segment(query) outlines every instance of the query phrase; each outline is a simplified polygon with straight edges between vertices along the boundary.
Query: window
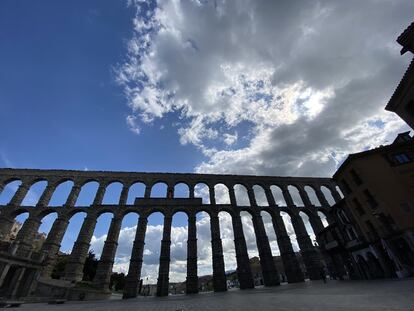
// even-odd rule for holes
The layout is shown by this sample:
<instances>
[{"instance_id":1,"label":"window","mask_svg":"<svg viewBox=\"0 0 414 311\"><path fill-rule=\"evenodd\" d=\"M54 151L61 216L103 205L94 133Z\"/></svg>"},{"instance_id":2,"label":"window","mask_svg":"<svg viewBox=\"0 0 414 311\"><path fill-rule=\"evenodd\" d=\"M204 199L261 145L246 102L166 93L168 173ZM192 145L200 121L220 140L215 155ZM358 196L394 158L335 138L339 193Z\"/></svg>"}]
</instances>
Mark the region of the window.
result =
<instances>
[{"instance_id":1,"label":"window","mask_svg":"<svg viewBox=\"0 0 414 311\"><path fill-rule=\"evenodd\" d=\"M368 236L370 239L374 239L378 238L378 234L377 231L374 226L371 222L371 221L368 220L365 222L368 230Z\"/></svg>"},{"instance_id":2,"label":"window","mask_svg":"<svg viewBox=\"0 0 414 311\"><path fill-rule=\"evenodd\" d=\"M353 229L348 227L347 229L346 227L346 231L348 236L349 241L356 240L356 236L353 230Z\"/></svg>"},{"instance_id":3,"label":"window","mask_svg":"<svg viewBox=\"0 0 414 311\"><path fill-rule=\"evenodd\" d=\"M362 206L360 202L355 198L353 200L354 207L355 205L355 210L357 211L360 216L367 214L365 212L365 211Z\"/></svg>"},{"instance_id":4,"label":"window","mask_svg":"<svg viewBox=\"0 0 414 311\"><path fill-rule=\"evenodd\" d=\"M411 158L406 154L404 153L398 153L400 154L395 154L393 157L395 163L398 164L403 164L412 162Z\"/></svg>"},{"instance_id":5,"label":"window","mask_svg":"<svg viewBox=\"0 0 414 311\"><path fill-rule=\"evenodd\" d=\"M377 201L376 200L372 195L368 189L365 189L363 192L366 198L366 200L368 204L372 209L376 209L378 205Z\"/></svg>"},{"instance_id":6,"label":"window","mask_svg":"<svg viewBox=\"0 0 414 311\"><path fill-rule=\"evenodd\" d=\"M337 211L337 215L342 223L343 224L348 224L350 223L348 218L345 212L343 212L345 211L341 209Z\"/></svg>"},{"instance_id":7,"label":"window","mask_svg":"<svg viewBox=\"0 0 414 311\"><path fill-rule=\"evenodd\" d=\"M352 192L352 191L349 185L344 178L343 180L342 178L341 182L346 193L347 194L353 193Z\"/></svg>"},{"instance_id":8,"label":"window","mask_svg":"<svg viewBox=\"0 0 414 311\"><path fill-rule=\"evenodd\" d=\"M388 232L388 233L392 233L396 231L397 228L395 222L391 216L389 215L386 216L385 214L381 213L379 213L377 217L382 225Z\"/></svg>"},{"instance_id":9,"label":"window","mask_svg":"<svg viewBox=\"0 0 414 311\"><path fill-rule=\"evenodd\" d=\"M360 177L357 172L353 169L350 172L351 176L353 180L356 185L361 185L362 183L362 181Z\"/></svg>"}]
</instances>

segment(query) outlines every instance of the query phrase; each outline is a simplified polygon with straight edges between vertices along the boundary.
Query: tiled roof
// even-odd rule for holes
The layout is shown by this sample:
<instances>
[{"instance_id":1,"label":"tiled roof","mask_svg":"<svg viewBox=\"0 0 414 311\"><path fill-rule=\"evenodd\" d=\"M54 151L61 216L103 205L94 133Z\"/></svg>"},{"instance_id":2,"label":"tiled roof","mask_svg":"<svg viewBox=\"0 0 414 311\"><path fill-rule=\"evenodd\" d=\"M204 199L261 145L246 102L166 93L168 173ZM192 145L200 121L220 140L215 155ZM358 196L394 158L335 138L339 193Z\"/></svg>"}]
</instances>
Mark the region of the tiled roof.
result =
<instances>
[{"instance_id":1,"label":"tiled roof","mask_svg":"<svg viewBox=\"0 0 414 311\"><path fill-rule=\"evenodd\" d=\"M403 54L408 50L413 47L414 43L414 22L409 25L397 39L397 42L404 48L401 50L401 54Z\"/></svg>"},{"instance_id":2,"label":"tiled roof","mask_svg":"<svg viewBox=\"0 0 414 311\"><path fill-rule=\"evenodd\" d=\"M385 109L389 111L393 111L393 107L395 107L397 103L396 99L400 94L408 83L411 75L412 76L414 77L414 57L411 62L403 76L394 92L386 106Z\"/></svg>"},{"instance_id":3,"label":"tiled roof","mask_svg":"<svg viewBox=\"0 0 414 311\"><path fill-rule=\"evenodd\" d=\"M407 84L411 75L414 77L414 57L407 69L398 85L389 101L386 106L385 109L390 111L394 111L393 107L394 108L397 104L396 99L400 94ZM397 41L403 48L400 53L403 54L409 50L413 52L414 44L414 21L403 31L397 39Z\"/></svg>"}]
</instances>

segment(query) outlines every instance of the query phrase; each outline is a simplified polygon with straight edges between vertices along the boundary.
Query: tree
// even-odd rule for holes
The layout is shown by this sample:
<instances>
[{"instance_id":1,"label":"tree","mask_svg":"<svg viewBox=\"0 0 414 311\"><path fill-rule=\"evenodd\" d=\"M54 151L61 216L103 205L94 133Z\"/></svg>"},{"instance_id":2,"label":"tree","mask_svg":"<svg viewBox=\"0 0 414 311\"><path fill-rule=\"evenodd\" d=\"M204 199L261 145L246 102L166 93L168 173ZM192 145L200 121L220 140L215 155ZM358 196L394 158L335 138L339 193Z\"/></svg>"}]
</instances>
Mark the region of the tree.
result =
<instances>
[{"instance_id":1,"label":"tree","mask_svg":"<svg viewBox=\"0 0 414 311\"><path fill-rule=\"evenodd\" d=\"M98 263L98 259L96 259L96 257L93 251L94 250L90 250L86 259L85 262L83 270L83 281L91 281L93 280L97 270Z\"/></svg>"},{"instance_id":2,"label":"tree","mask_svg":"<svg viewBox=\"0 0 414 311\"><path fill-rule=\"evenodd\" d=\"M118 273L114 272L116 273L112 273L110 280L110 289L117 291L120 291L124 289L125 283L125 274L123 273Z\"/></svg>"},{"instance_id":3,"label":"tree","mask_svg":"<svg viewBox=\"0 0 414 311\"><path fill-rule=\"evenodd\" d=\"M65 269L68 259L69 255L67 254L59 254L57 260L56 264L52 272L51 278L52 277L54 279L59 279L64 276Z\"/></svg>"}]
</instances>

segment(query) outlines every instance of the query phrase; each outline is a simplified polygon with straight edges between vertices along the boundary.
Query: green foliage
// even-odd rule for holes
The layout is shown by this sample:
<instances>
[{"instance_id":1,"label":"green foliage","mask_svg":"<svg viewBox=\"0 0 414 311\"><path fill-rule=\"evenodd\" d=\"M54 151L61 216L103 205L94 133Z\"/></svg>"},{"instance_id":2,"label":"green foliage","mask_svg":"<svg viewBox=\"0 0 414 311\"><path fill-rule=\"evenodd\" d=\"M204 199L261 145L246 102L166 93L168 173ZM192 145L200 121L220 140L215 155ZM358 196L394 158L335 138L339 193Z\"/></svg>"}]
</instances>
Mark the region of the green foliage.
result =
<instances>
[{"instance_id":1,"label":"green foliage","mask_svg":"<svg viewBox=\"0 0 414 311\"><path fill-rule=\"evenodd\" d=\"M91 251L89 251L87 258L86 258L83 270L83 277L82 281L93 281L95 275L97 270L98 263L98 259L96 259L96 257L92 249Z\"/></svg>"},{"instance_id":2,"label":"green foliage","mask_svg":"<svg viewBox=\"0 0 414 311\"><path fill-rule=\"evenodd\" d=\"M121 291L124 289L125 285L125 277L124 273L114 273L111 275L110 282L110 289L116 291Z\"/></svg>"},{"instance_id":3,"label":"green foliage","mask_svg":"<svg viewBox=\"0 0 414 311\"><path fill-rule=\"evenodd\" d=\"M59 279L63 277L64 275L65 269L68 259L69 255L65 254L61 255L59 255L55 266L52 272L52 276L51 274L52 279Z\"/></svg>"},{"instance_id":4,"label":"green foliage","mask_svg":"<svg viewBox=\"0 0 414 311\"><path fill-rule=\"evenodd\" d=\"M98 262L94 253L92 249L88 254L85 263L83 270L84 275L82 281L89 282L93 281L93 279L96 273ZM59 279L63 277L64 275L66 266L69 258L69 254L63 254L59 256L58 257L57 262L53 270L52 274L52 278L55 279Z\"/></svg>"}]
</instances>

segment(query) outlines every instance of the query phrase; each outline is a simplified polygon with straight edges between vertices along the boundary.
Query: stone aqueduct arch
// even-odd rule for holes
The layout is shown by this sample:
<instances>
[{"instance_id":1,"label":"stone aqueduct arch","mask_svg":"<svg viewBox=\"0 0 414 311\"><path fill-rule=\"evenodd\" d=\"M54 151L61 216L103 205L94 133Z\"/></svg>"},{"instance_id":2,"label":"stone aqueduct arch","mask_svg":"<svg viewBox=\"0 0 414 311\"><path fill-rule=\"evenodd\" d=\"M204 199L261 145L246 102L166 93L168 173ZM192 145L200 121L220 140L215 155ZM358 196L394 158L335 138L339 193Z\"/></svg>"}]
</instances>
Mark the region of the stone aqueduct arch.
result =
<instances>
[{"instance_id":1,"label":"stone aqueduct arch","mask_svg":"<svg viewBox=\"0 0 414 311\"><path fill-rule=\"evenodd\" d=\"M330 205L321 190L322 186L327 186L336 202L341 199L334 181L328 178L313 178L199 174L153 173L18 169L0 169L0 193L8 183L18 180L22 182L9 203L0 207L0 239L10 230L16 215L25 212L30 214L23 225L12 248L15 255L32 256L32 241L44 216L52 212L59 214L42 247L42 252L47 254L42 264L40 273L42 277L50 277L55 264L62 239L72 214L85 211L86 216L66 266L65 279L76 282L81 280L83 267L86 258L97 219L102 213L111 212L113 216L98 266L94 282L97 289L104 291L108 289L123 216L133 211L139 215L139 219L131 256L124 294L126 298L137 296L142 266L147 219L153 212L161 212L164 216L164 225L161 247L157 288L157 295L162 296L168 295L170 255L170 240L172 216L177 212L185 212L188 218L187 271L186 287L187 293L198 293L197 258L196 214L202 211L208 213L210 217L214 291L223 291L227 289L218 215L222 210L231 214L237 263L238 280L242 289L254 287L240 214L241 210L251 213L264 279L264 285L268 286L279 285L279 280L260 211L267 211L271 216L288 282L302 282L304 278L280 213L285 211L291 218L306 269L310 279L320 279L320 258L314 247L299 213L304 212L308 217L315 233L324 228L317 211L324 213L330 222ZM82 186L91 181L99 182L99 187L91 206L74 207ZM55 189L62 183L67 181L73 181L73 186L63 207L58 208L48 206ZM36 206L22 206L21 203L32 185L41 180L47 181L47 185ZM118 204L106 205L102 204L106 186L114 182L120 182L123 186ZM130 187L138 182L143 183L145 187L144 198L137 199L134 204L127 205L127 199ZM214 188L216 184L224 184L228 189L231 204L216 204ZM242 185L248 190L249 206L237 206L234 188L238 184ZM201 182L209 188L210 204L203 204L201 198L195 197L194 187ZM166 183L167 187L165 198L150 198L152 186L160 182ZM263 188L269 206L261 206L257 204L253 188L257 185ZM187 184L189 191L189 198L174 198L174 186L181 183ZM286 206L278 206L271 190L270 186L278 186L282 191ZM296 206L288 190L289 185L297 188L304 205L300 207ZM315 192L321 206L313 206L304 186L310 186ZM0 287L8 268L3 265L0 272Z\"/></svg>"}]
</instances>

